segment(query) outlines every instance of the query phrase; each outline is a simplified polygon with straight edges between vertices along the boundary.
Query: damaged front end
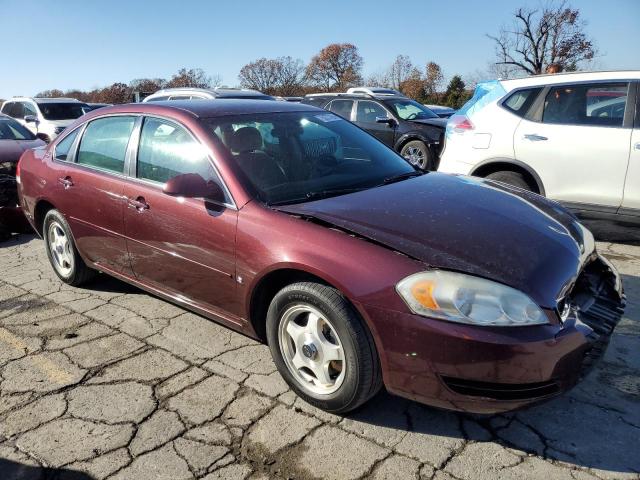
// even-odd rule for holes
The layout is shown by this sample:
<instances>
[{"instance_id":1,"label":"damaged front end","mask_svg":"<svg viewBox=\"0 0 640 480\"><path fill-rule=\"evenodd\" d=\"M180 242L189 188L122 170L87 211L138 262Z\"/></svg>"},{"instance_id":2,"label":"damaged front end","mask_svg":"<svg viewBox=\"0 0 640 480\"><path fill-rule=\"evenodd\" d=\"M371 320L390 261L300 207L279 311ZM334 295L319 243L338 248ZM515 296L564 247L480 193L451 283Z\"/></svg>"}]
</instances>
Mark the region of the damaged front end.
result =
<instances>
[{"instance_id":1,"label":"damaged front end","mask_svg":"<svg viewBox=\"0 0 640 480\"><path fill-rule=\"evenodd\" d=\"M26 231L29 227L20 207L17 193L16 170L16 162L10 162L0 162L0 239L7 236L13 232L17 233Z\"/></svg>"}]
</instances>

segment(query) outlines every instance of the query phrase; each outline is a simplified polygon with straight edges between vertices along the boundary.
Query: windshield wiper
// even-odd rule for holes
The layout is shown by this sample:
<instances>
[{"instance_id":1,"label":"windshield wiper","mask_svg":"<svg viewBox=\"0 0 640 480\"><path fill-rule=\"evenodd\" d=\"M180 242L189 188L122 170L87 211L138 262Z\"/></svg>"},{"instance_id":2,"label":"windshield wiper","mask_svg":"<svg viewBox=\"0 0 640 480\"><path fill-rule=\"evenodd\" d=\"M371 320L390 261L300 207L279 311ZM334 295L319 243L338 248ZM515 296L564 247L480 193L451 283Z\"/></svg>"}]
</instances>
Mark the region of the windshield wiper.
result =
<instances>
[{"instance_id":1,"label":"windshield wiper","mask_svg":"<svg viewBox=\"0 0 640 480\"><path fill-rule=\"evenodd\" d=\"M348 188L327 189L316 191L311 191L305 194L305 196L290 199L286 199L281 201L269 202L268 205L273 206L300 203L344 194L353 193L364 189L368 187L352 187Z\"/></svg>"},{"instance_id":2,"label":"windshield wiper","mask_svg":"<svg viewBox=\"0 0 640 480\"><path fill-rule=\"evenodd\" d=\"M385 178L381 184L381 185L385 185L393 183L407 179L425 174L426 172L416 170L416 171L407 172L389 177Z\"/></svg>"}]
</instances>

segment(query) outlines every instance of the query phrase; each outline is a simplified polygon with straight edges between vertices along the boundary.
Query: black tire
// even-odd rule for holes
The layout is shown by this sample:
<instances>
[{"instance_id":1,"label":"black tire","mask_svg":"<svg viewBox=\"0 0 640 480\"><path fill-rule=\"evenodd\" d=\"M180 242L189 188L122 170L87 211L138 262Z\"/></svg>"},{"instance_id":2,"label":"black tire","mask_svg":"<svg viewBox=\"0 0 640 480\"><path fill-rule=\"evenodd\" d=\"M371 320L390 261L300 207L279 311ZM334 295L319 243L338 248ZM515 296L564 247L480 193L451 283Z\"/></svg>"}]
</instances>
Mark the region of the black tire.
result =
<instances>
[{"instance_id":1,"label":"black tire","mask_svg":"<svg viewBox=\"0 0 640 480\"><path fill-rule=\"evenodd\" d=\"M534 190L522 174L518 172L508 171L500 171L489 174L485 178L496 181L504 183L526 190L534 192Z\"/></svg>"},{"instance_id":2,"label":"black tire","mask_svg":"<svg viewBox=\"0 0 640 480\"><path fill-rule=\"evenodd\" d=\"M423 142L419 140L413 140L406 143L401 149L400 154L415 167L425 171L434 169L434 156L430 148ZM412 150L419 153L420 157L416 159L415 155L411 155Z\"/></svg>"},{"instance_id":3,"label":"black tire","mask_svg":"<svg viewBox=\"0 0 640 480\"><path fill-rule=\"evenodd\" d=\"M96 271L89 268L85 263L79 254L76 246L69 226L63 215L55 209L51 209L46 214L44 219L42 233L48 258L55 273L63 282L76 287L85 283L91 279L96 275ZM70 267L68 273L61 270L56 264L55 255L52 251L50 234L52 235L51 229L54 224L62 230L68 239L69 245L69 255L73 262L69 262Z\"/></svg>"},{"instance_id":4,"label":"black tire","mask_svg":"<svg viewBox=\"0 0 640 480\"><path fill-rule=\"evenodd\" d=\"M373 339L367 327L359 315L339 291L326 285L308 282L302 282L287 286L275 295L268 309L266 323L267 339L274 362L281 375L291 388L308 403L323 410L333 413L340 414L352 411L367 401L379 391L382 385L382 379L380 365ZM283 315L290 307L309 305L322 313L324 317L330 320L341 342L344 355L344 377L339 387L335 392L327 394L318 394L308 391L289 369L283 355L279 340L280 325L283 320Z\"/></svg>"}]
</instances>

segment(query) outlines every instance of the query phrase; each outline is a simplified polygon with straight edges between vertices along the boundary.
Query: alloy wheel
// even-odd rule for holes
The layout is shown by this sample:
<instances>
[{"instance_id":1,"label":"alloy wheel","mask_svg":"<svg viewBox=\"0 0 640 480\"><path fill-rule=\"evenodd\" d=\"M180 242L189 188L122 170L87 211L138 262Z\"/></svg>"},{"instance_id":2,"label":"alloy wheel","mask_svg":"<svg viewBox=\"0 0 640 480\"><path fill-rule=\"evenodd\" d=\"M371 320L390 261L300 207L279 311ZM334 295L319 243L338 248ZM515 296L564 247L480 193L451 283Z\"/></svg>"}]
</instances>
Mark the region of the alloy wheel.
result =
<instances>
[{"instance_id":1,"label":"alloy wheel","mask_svg":"<svg viewBox=\"0 0 640 480\"><path fill-rule=\"evenodd\" d=\"M74 255L72 249L71 241L60 224L54 221L49 224L47 239L52 260L53 260L53 265L60 275L67 277L72 273L74 265Z\"/></svg>"},{"instance_id":2,"label":"alloy wheel","mask_svg":"<svg viewBox=\"0 0 640 480\"><path fill-rule=\"evenodd\" d=\"M426 160L423 151L416 147L408 147L404 153L403 157L413 165L422 169L426 169Z\"/></svg>"}]
</instances>

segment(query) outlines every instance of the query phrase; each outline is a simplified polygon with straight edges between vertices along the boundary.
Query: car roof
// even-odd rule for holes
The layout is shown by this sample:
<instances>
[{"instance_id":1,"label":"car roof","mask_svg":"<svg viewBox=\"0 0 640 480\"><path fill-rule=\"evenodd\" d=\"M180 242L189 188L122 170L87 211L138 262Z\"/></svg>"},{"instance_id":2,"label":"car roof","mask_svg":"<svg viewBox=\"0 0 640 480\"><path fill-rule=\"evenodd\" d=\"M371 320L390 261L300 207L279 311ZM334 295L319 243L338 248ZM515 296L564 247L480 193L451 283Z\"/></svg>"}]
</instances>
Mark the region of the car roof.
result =
<instances>
[{"instance_id":1,"label":"car roof","mask_svg":"<svg viewBox=\"0 0 640 480\"><path fill-rule=\"evenodd\" d=\"M174 87L170 88L166 88L158 90L148 97L155 96L159 96L175 94L188 94L193 93L210 95L213 97L220 97L232 95L235 95L239 97L246 96L269 96L259 91L247 89L241 89L226 87L205 88L189 87Z\"/></svg>"},{"instance_id":2,"label":"car roof","mask_svg":"<svg viewBox=\"0 0 640 480\"><path fill-rule=\"evenodd\" d=\"M308 99L313 98L330 98L357 99L373 99L381 101L388 100L413 100L403 95L395 95L387 94L375 95L371 95L364 93L319 93L317 94L308 94L303 97Z\"/></svg>"},{"instance_id":3,"label":"car roof","mask_svg":"<svg viewBox=\"0 0 640 480\"><path fill-rule=\"evenodd\" d=\"M143 103L116 105L92 111L88 115L100 116L112 113L160 113L170 111L186 112L197 118L208 118L221 116L262 113L274 113L311 111L326 112L322 109L305 104L272 100L218 99L201 99L197 100L177 100Z\"/></svg>"},{"instance_id":4,"label":"car roof","mask_svg":"<svg viewBox=\"0 0 640 480\"><path fill-rule=\"evenodd\" d=\"M32 101L38 104L51 103L84 103L74 98L60 97L47 98L33 97L12 97L4 102L13 102L28 101Z\"/></svg>"},{"instance_id":5,"label":"car roof","mask_svg":"<svg viewBox=\"0 0 640 480\"><path fill-rule=\"evenodd\" d=\"M640 70L620 70L618 71L578 72L571 72L530 76L507 80L500 80L508 90L525 86L531 86L591 81L626 80L635 80L640 79Z\"/></svg>"}]
</instances>

